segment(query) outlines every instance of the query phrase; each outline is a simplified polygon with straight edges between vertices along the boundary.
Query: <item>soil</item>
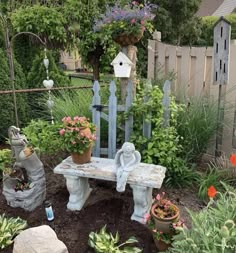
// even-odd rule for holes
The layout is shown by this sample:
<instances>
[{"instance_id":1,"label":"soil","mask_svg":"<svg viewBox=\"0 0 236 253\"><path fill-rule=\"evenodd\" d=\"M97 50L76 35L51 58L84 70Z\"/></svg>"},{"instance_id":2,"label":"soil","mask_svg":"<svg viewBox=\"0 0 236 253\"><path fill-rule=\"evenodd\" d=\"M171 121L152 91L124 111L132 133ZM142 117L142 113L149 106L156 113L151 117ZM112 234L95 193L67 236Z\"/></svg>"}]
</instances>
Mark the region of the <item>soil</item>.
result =
<instances>
[{"instance_id":1,"label":"soil","mask_svg":"<svg viewBox=\"0 0 236 253\"><path fill-rule=\"evenodd\" d=\"M47 200L51 200L54 212L55 220L51 223L47 221L43 204L31 212L27 212L22 209L9 207L6 202L4 196L0 193L0 214L6 213L8 217L20 217L27 220L29 227L39 226L45 224L50 225L55 231L59 239L63 241L68 248L70 253L90 253L94 252L88 247L88 236L91 231L99 231L106 223L107 227L107 231L114 233L118 231L120 235L120 243L132 236L135 236L139 242L137 246L143 249L143 253L152 253L157 252L151 233L145 226L135 221L130 220L133 210L133 201L131 189L127 186L125 193L118 193L115 188L115 183L111 182L107 182L100 180L90 180L90 184L93 190L84 208L80 211L71 211L67 210L66 206L69 196L65 183L65 178L61 175L54 174L52 169L46 168L47 192ZM167 195L180 209L181 218L184 218L187 227L191 227L191 222L188 214L186 208L194 211L198 211L203 207L203 203L197 198L196 189L195 187L183 189L167 189L163 188L159 190L154 190L153 196L158 192L165 191ZM12 252L12 246L0 251L3 253L8 253Z\"/></svg>"}]
</instances>

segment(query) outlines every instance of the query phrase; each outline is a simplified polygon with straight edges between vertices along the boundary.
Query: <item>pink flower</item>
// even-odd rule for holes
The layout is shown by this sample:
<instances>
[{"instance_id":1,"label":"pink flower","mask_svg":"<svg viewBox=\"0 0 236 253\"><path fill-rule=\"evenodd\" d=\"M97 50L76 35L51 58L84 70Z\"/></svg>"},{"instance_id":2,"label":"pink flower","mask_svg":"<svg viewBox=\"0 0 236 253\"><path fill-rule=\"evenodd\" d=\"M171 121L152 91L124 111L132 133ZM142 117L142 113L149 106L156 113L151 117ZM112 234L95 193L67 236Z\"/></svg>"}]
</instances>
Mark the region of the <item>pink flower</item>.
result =
<instances>
[{"instance_id":1,"label":"pink flower","mask_svg":"<svg viewBox=\"0 0 236 253\"><path fill-rule=\"evenodd\" d=\"M59 132L59 133L61 136L65 134L65 129L61 129Z\"/></svg>"},{"instance_id":2,"label":"pink flower","mask_svg":"<svg viewBox=\"0 0 236 253\"><path fill-rule=\"evenodd\" d=\"M132 2L133 5L137 5L139 3L135 1Z\"/></svg>"},{"instance_id":3,"label":"pink flower","mask_svg":"<svg viewBox=\"0 0 236 253\"><path fill-rule=\"evenodd\" d=\"M131 18L131 22L130 20L131 24L134 24L136 20L133 18L132 20Z\"/></svg>"},{"instance_id":4,"label":"pink flower","mask_svg":"<svg viewBox=\"0 0 236 253\"><path fill-rule=\"evenodd\" d=\"M159 201L161 198L160 194L157 194L156 199L157 200Z\"/></svg>"},{"instance_id":5,"label":"pink flower","mask_svg":"<svg viewBox=\"0 0 236 253\"><path fill-rule=\"evenodd\" d=\"M71 142L74 146L76 143L76 141L71 141Z\"/></svg>"},{"instance_id":6,"label":"pink flower","mask_svg":"<svg viewBox=\"0 0 236 253\"><path fill-rule=\"evenodd\" d=\"M79 119L79 117L77 116L76 117L75 115L74 120L76 123Z\"/></svg>"},{"instance_id":7,"label":"pink flower","mask_svg":"<svg viewBox=\"0 0 236 253\"><path fill-rule=\"evenodd\" d=\"M71 117L69 116L65 118L65 120L68 124L71 120Z\"/></svg>"},{"instance_id":8,"label":"pink flower","mask_svg":"<svg viewBox=\"0 0 236 253\"><path fill-rule=\"evenodd\" d=\"M144 19L143 21L142 19L140 23L143 25L144 25L145 21L144 23Z\"/></svg>"}]
</instances>

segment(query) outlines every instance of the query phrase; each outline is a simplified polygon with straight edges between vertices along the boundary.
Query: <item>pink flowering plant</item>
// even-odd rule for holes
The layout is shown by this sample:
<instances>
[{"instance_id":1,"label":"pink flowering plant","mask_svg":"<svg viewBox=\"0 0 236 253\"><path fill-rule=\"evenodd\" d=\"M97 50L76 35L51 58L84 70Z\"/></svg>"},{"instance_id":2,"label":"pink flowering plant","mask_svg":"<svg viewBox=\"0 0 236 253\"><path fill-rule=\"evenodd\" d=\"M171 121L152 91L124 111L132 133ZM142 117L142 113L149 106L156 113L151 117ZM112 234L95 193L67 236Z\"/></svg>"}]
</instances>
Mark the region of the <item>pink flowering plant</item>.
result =
<instances>
[{"instance_id":1,"label":"pink flowering plant","mask_svg":"<svg viewBox=\"0 0 236 253\"><path fill-rule=\"evenodd\" d=\"M71 153L78 153L83 154L85 150L86 150L93 145L96 139L96 128L94 124L90 122L88 118L75 116L74 118L67 116L62 119L62 123L63 123L59 132L60 135L63 140L63 149Z\"/></svg>"},{"instance_id":2,"label":"pink flowering plant","mask_svg":"<svg viewBox=\"0 0 236 253\"><path fill-rule=\"evenodd\" d=\"M96 20L94 27L94 31L96 32L104 30L109 33L114 37L121 34L130 34L137 35L146 30L152 32L153 29L152 22L155 16L153 13L157 7L156 5L152 4L146 4L144 5L134 1L132 3L121 6L118 2L114 7L107 6L105 14L101 15L99 19Z\"/></svg>"}]
</instances>

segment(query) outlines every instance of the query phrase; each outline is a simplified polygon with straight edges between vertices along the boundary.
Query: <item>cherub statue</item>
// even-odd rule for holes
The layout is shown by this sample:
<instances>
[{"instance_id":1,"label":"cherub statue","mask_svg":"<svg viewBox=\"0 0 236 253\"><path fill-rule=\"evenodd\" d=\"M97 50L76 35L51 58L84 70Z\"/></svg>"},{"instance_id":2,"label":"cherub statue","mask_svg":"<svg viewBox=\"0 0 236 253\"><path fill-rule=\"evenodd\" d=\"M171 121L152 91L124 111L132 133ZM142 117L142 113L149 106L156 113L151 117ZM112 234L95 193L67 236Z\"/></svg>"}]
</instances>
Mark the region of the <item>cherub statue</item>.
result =
<instances>
[{"instance_id":1,"label":"cherub statue","mask_svg":"<svg viewBox=\"0 0 236 253\"><path fill-rule=\"evenodd\" d=\"M118 192L122 192L126 190L125 189L128 177L130 172L134 169L135 165L139 164L141 160L141 156L139 152L135 150L135 148L134 144L129 142L125 142L122 147L117 153L115 157L116 172L117 180L117 186L116 188Z\"/></svg>"}]
</instances>

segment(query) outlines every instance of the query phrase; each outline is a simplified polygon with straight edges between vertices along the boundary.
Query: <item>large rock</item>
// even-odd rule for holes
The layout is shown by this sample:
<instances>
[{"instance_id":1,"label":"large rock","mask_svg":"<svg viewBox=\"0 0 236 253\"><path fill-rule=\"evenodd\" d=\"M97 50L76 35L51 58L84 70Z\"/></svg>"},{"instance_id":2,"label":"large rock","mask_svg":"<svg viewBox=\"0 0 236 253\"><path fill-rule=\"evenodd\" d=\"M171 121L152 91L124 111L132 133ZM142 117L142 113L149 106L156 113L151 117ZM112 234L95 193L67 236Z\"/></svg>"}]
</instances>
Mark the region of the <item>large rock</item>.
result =
<instances>
[{"instance_id":1,"label":"large rock","mask_svg":"<svg viewBox=\"0 0 236 253\"><path fill-rule=\"evenodd\" d=\"M68 253L67 247L65 245L62 241L58 240L56 233L48 226L47 225L43 225L41 226L27 229L22 232L15 238L14 243L13 253Z\"/></svg>"}]
</instances>

